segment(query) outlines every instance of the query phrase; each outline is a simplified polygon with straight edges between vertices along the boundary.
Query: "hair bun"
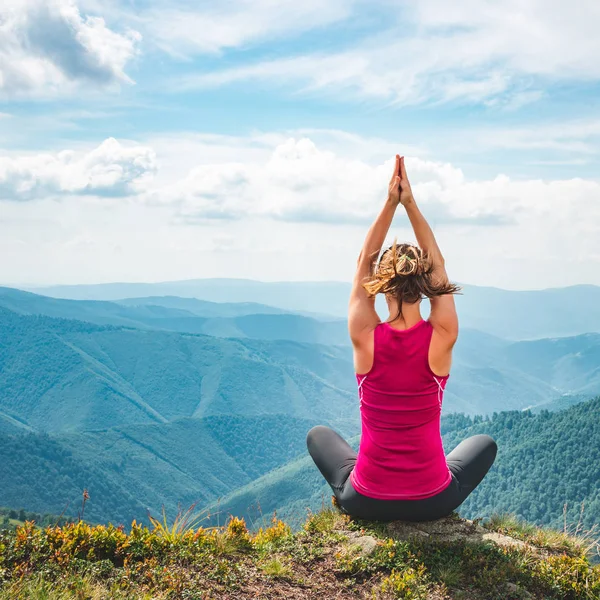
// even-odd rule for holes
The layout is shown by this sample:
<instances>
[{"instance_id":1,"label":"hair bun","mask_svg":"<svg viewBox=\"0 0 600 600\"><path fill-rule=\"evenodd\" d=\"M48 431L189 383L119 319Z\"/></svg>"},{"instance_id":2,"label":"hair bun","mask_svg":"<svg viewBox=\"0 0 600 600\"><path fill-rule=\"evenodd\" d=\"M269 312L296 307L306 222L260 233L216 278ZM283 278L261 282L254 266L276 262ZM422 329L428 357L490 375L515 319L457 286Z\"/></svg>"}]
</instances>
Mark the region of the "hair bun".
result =
<instances>
[{"instance_id":1,"label":"hair bun","mask_svg":"<svg viewBox=\"0 0 600 600\"><path fill-rule=\"evenodd\" d=\"M407 244L403 244L399 247L394 243L392 249L395 274L401 276L422 275L429 271L429 261L421 249L417 246Z\"/></svg>"},{"instance_id":2,"label":"hair bun","mask_svg":"<svg viewBox=\"0 0 600 600\"><path fill-rule=\"evenodd\" d=\"M427 257L418 246L407 244L402 244L398 245L395 240L393 245L383 253L373 277L367 283L363 284L365 288L370 295L375 295L378 293L388 293L398 283L399 279L411 276L419 276L426 275L431 272L431 267L430 262Z\"/></svg>"},{"instance_id":3,"label":"hair bun","mask_svg":"<svg viewBox=\"0 0 600 600\"><path fill-rule=\"evenodd\" d=\"M380 258L374 273L362 285L371 298L380 293L393 295L401 306L402 302L413 303L424 298L431 298L443 295L459 293L460 287L447 281L433 281L431 277L434 269L433 264L427 253L417 246L405 243L398 245L395 239L393 245L384 251Z\"/></svg>"}]
</instances>

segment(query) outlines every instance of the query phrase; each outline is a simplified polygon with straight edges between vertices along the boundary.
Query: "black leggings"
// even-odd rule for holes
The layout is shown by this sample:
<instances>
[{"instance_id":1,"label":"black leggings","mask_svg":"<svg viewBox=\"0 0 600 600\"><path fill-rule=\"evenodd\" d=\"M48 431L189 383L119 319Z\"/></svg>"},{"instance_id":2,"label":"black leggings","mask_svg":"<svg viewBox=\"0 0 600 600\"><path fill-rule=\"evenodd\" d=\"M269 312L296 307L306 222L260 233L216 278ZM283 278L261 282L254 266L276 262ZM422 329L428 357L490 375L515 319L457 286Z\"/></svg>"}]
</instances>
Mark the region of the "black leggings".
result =
<instances>
[{"instance_id":1,"label":"black leggings","mask_svg":"<svg viewBox=\"0 0 600 600\"><path fill-rule=\"evenodd\" d=\"M343 438L330 428L323 426L315 426L309 432L307 438L308 451L325 479L331 487L342 510L351 516L367 520L386 521L398 520L409 521L427 521L439 519L450 514L460 505L482 480L494 462L497 451L497 445L491 437L483 434L475 435L464 440L446 456L446 460L453 479L448 487L437 494L428 498L413 500L384 500L367 497L356 491L352 485L349 476L356 462L357 454Z\"/></svg>"}]
</instances>

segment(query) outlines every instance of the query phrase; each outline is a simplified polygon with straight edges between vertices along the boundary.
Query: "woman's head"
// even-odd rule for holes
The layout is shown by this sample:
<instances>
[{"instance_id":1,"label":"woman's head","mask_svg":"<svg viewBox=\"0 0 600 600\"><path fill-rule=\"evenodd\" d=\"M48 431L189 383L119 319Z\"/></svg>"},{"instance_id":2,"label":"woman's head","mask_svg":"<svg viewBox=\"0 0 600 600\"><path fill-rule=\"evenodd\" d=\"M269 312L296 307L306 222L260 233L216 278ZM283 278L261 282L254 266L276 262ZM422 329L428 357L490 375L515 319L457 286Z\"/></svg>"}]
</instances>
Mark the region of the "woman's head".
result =
<instances>
[{"instance_id":1,"label":"woman's head","mask_svg":"<svg viewBox=\"0 0 600 600\"><path fill-rule=\"evenodd\" d=\"M420 302L424 298L430 298L443 295L456 293L460 292L460 287L451 283L446 279L441 280L433 275L434 269L431 260L418 246L407 244L397 244L395 240L393 245L383 252L373 276L362 285L371 297L381 293L385 294L388 300L394 299L397 303L398 309L397 319L402 313L402 305Z\"/></svg>"}]
</instances>

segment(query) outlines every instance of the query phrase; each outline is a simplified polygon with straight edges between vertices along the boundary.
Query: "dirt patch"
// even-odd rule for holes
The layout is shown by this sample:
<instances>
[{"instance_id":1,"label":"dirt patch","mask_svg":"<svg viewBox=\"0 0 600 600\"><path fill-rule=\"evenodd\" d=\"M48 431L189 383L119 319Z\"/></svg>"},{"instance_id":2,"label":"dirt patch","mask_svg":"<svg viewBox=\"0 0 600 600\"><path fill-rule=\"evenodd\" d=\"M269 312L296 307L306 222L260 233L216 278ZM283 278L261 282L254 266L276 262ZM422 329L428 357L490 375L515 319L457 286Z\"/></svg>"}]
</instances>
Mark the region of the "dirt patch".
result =
<instances>
[{"instance_id":1,"label":"dirt patch","mask_svg":"<svg viewBox=\"0 0 600 600\"><path fill-rule=\"evenodd\" d=\"M248 565L248 569L245 574L247 579L240 589L229 591L210 591L208 598L214 599L233 600L250 598L254 599L275 600L364 600L372 598L371 590L382 580L380 575L359 583L354 583L349 579L339 575L332 553L306 564L293 563L293 575L289 578L268 578L257 568L253 565ZM383 600L388 596L379 596Z\"/></svg>"}]
</instances>

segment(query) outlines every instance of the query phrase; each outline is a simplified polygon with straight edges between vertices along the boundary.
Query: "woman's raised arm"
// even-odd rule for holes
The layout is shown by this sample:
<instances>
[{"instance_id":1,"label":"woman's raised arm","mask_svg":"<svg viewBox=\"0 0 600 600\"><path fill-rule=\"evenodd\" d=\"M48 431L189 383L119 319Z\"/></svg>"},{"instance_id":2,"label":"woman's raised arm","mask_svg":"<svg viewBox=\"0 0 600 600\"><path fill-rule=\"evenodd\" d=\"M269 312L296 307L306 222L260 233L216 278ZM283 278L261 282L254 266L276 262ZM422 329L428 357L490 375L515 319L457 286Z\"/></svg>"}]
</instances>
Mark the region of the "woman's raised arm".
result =
<instances>
[{"instance_id":1,"label":"woman's raised arm","mask_svg":"<svg viewBox=\"0 0 600 600\"><path fill-rule=\"evenodd\" d=\"M388 196L383 207L368 232L357 262L357 266L349 302L349 317L348 324L350 336L355 347L360 347L367 341L369 334L379 322L379 318L375 310L375 298L368 295L362 284L368 278L372 276L377 259L388 232L398 205L401 201L400 185L401 179L401 158L397 154L394 171L390 180L388 191Z\"/></svg>"},{"instance_id":2,"label":"woman's raised arm","mask_svg":"<svg viewBox=\"0 0 600 600\"><path fill-rule=\"evenodd\" d=\"M419 209L413 196L407 176L403 158L400 161L401 186L402 192L400 200L406 211L416 237L418 245L428 257L433 266L432 281L439 286L445 286L449 283L445 265L445 261L432 230L427 221ZM430 298L431 308L430 321L436 330L443 335L447 343L451 347L457 339L458 333L458 320L453 293Z\"/></svg>"}]
</instances>

